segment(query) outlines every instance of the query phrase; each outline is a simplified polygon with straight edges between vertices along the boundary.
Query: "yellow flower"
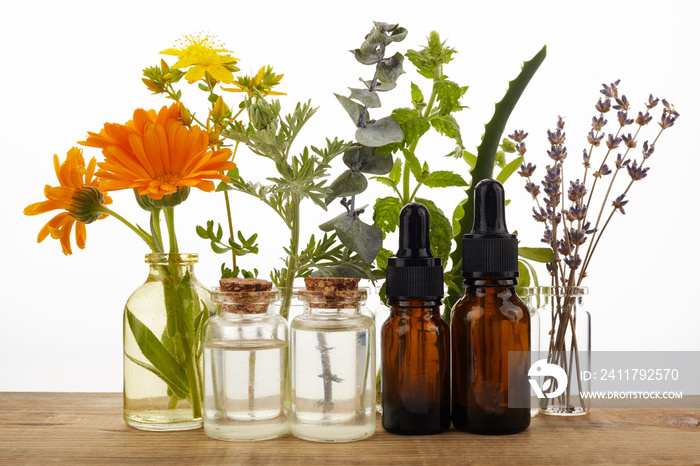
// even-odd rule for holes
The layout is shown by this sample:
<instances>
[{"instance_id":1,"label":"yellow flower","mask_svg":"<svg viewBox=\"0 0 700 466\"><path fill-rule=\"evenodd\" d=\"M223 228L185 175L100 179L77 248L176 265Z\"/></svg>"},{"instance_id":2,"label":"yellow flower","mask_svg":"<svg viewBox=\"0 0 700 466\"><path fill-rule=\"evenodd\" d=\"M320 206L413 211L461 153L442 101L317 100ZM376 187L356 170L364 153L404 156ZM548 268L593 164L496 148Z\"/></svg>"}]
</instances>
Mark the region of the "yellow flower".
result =
<instances>
[{"instance_id":1,"label":"yellow flower","mask_svg":"<svg viewBox=\"0 0 700 466\"><path fill-rule=\"evenodd\" d=\"M54 154L54 168L60 186L56 187L46 185L44 191L47 200L29 205L24 210L24 215L38 215L50 211L62 209L66 211L58 214L45 224L38 234L37 241L41 242L50 234L52 238L60 240L63 253L67 255L72 254L70 235L74 224L76 244L81 249L85 248L86 234L85 224L107 216L100 214L95 208L99 206L112 203L111 199L98 190L98 179L94 177L96 165L96 161L93 157L86 168L81 149L74 147L68 151L66 160L60 165L58 156Z\"/></svg>"},{"instance_id":2,"label":"yellow flower","mask_svg":"<svg viewBox=\"0 0 700 466\"><path fill-rule=\"evenodd\" d=\"M223 90L234 92L245 92L252 96L259 94L263 97L270 95L287 95L284 93L272 90L272 87L278 85L284 75L282 74L275 74L271 66L261 68L255 76L251 77L246 76L240 77L233 83L237 88L226 88L222 87Z\"/></svg>"},{"instance_id":3,"label":"yellow flower","mask_svg":"<svg viewBox=\"0 0 700 466\"><path fill-rule=\"evenodd\" d=\"M210 150L207 132L196 126L189 128L178 122L180 108L178 102L168 107L164 107L159 111L138 109L134 112L133 119L124 124L106 123L99 134L90 132L86 141L81 144L102 149L105 159L99 166L97 174L101 180L101 187L108 191L133 188L141 195L148 195L151 199L160 200L165 195L176 192L179 187L196 187L204 191L214 191L213 179L229 181L229 177L220 174L236 167L230 160L231 149Z\"/></svg>"},{"instance_id":4,"label":"yellow flower","mask_svg":"<svg viewBox=\"0 0 700 466\"><path fill-rule=\"evenodd\" d=\"M179 69L190 68L184 76L190 84L203 78L207 72L213 79L229 84L233 82L233 72L240 70L234 66L239 60L227 54L233 53L223 48L222 44L216 42L215 36L198 34L191 36L184 36L178 41L180 48L170 48L159 53L175 56L179 59L171 68Z\"/></svg>"}]
</instances>

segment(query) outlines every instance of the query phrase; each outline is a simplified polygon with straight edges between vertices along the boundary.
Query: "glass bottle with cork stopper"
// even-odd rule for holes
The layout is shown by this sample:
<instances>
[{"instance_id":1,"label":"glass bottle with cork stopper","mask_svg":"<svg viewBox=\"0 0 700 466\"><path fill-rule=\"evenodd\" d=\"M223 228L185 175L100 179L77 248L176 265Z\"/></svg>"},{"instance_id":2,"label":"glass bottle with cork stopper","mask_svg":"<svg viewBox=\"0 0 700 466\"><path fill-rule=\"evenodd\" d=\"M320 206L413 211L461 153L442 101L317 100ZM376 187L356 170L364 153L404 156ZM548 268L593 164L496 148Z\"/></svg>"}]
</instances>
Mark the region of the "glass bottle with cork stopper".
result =
<instances>
[{"instance_id":1,"label":"glass bottle with cork stopper","mask_svg":"<svg viewBox=\"0 0 700 466\"><path fill-rule=\"evenodd\" d=\"M450 329L440 314L441 301L444 294L442 262L440 258L434 258L430 248L430 220L428 210L420 203L412 203L403 207L399 216L399 249L396 256L388 259L386 274L386 294L391 314L382 328L382 427L389 432L407 435L435 434L450 429Z\"/></svg>"},{"instance_id":2,"label":"glass bottle with cork stopper","mask_svg":"<svg viewBox=\"0 0 700 466\"><path fill-rule=\"evenodd\" d=\"M451 313L452 361L452 422L458 430L481 434L510 434L525 430L530 424L528 369L530 345L530 317L528 309L516 293L518 270L518 244L516 235L509 233L505 223L505 197L503 187L498 181L488 179L480 182L475 189L475 210L473 231L463 238L463 274L466 287L465 294L454 306Z\"/></svg>"},{"instance_id":3,"label":"glass bottle with cork stopper","mask_svg":"<svg viewBox=\"0 0 700 466\"><path fill-rule=\"evenodd\" d=\"M306 289L297 292L305 307L304 314L295 318L291 324L290 338L291 352L291 433L299 438L319 442L346 442L360 440L370 437L376 429L375 386L376 382L375 361L375 328L371 318L361 313L362 307L366 299L366 290L358 290L358 278L305 278Z\"/></svg>"},{"instance_id":4,"label":"glass bottle with cork stopper","mask_svg":"<svg viewBox=\"0 0 700 466\"><path fill-rule=\"evenodd\" d=\"M288 346L287 322L284 318L274 313L275 304L279 299L279 292L272 289L272 282L255 279L229 278L220 280L220 288L213 289L212 298L217 306L217 315L207 321L203 334L204 356L204 429L207 435L218 440L242 441L261 440L279 437L290 431L285 406L287 399L285 376Z\"/></svg>"}]
</instances>

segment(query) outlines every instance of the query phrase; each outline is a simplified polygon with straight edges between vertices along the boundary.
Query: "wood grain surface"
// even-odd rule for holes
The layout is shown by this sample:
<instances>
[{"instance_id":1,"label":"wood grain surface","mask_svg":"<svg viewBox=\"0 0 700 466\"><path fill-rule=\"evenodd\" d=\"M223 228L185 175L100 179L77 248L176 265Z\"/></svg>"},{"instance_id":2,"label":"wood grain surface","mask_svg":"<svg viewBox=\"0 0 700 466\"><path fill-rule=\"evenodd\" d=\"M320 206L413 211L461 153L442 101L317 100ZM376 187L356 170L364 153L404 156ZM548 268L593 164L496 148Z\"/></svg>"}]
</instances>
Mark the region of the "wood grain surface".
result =
<instances>
[{"instance_id":1,"label":"wood grain surface","mask_svg":"<svg viewBox=\"0 0 700 466\"><path fill-rule=\"evenodd\" d=\"M223 442L209 439L202 430L166 433L144 432L129 427L122 421L122 397L120 393L22 393L0 392L0 465L61 463L66 464L126 464L135 463L168 464L356 464L372 465L393 464L427 464L441 466L451 464L603 464L607 463L678 464L700 464L700 409L684 410L662 409L600 409L582 417L562 418L538 415L526 432L509 436L477 436L451 430L441 435L414 437L391 435L381 429L379 417L376 435L367 440L343 444L320 444L299 440L291 436L262 442Z\"/></svg>"}]
</instances>

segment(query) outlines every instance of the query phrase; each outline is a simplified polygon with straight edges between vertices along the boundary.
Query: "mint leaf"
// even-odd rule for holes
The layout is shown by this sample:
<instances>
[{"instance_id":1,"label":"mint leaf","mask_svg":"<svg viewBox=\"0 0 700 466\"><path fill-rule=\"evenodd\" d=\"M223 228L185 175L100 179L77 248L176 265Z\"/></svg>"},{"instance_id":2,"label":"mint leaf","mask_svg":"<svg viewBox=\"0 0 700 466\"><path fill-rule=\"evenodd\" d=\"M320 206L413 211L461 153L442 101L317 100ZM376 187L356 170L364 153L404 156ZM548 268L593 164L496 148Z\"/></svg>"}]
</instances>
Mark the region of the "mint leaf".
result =
<instances>
[{"instance_id":1,"label":"mint leaf","mask_svg":"<svg viewBox=\"0 0 700 466\"><path fill-rule=\"evenodd\" d=\"M451 248L452 234L452 228L449 220L442 211L437 207L433 201L421 198L416 198L416 201L424 205L428 210L430 217L430 232L431 248L433 255L442 259L444 266L448 259Z\"/></svg>"},{"instance_id":2,"label":"mint leaf","mask_svg":"<svg viewBox=\"0 0 700 466\"><path fill-rule=\"evenodd\" d=\"M460 104L459 101L469 87L460 87L457 83L447 80L434 82L434 89L439 103L437 111L438 114L443 116L448 115L453 112L461 110L463 108Z\"/></svg>"},{"instance_id":3,"label":"mint leaf","mask_svg":"<svg viewBox=\"0 0 700 466\"><path fill-rule=\"evenodd\" d=\"M444 116L438 116L430 118L430 123L436 130L442 134L455 140L460 147L463 146L460 129L459 125L456 120L452 115L446 115Z\"/></svg>"},{"instance_id":4,"label":"mint leaf","mask_svg":"<svg viewBox=\"0 0 700 466\"><path fill-rule=\"evenodd\" d=\"M441 69L442 65L449 63L452 59L452 54L457 53L454 49L446 46L445 42L441 42L438 32L432 31L428 38L428 45L418 51L410 50L406 53L406 57L416 66L418 72L423 76L429 79L434 79L437 75L442 76Z\"/></svg>"},{"instance_id":5,"label":"mint leaf","mask_svg":"<svg viewBox=\"0 0 700 466\"><path fill-rule=\"evenodd\" d=\"M413 152L412 152L407 149L402 149L406 162L406 164L413 175L418 182L423 182L423 174L422 169L420 163Z\"/></svg>"},{"instance_id":6,"label":"mint leaf","mask_svg":"<svg viewBox=\"0 0 700 466\"><path fill-rule=\"evenodd\" d=\"M459 175L450 171L436 171L431 173L430 173L424 178L423 183L427 186L435 188L439 187L443 187L466 186L467 184L463 178Z\"/></svg>"},{"instance_id":7,"label":"mint leaf","mask_svg":"<svg viewBox=\"0 0 700 466\"><path fill-rule=\"evenodd\" d=\"M374 224L382 230L383 232L388 233L395 231L399 223L399 214L403 206L398 198L394 197L378 198L373 208L374 212L373 217Z\"/></svg>"}]
</instances>

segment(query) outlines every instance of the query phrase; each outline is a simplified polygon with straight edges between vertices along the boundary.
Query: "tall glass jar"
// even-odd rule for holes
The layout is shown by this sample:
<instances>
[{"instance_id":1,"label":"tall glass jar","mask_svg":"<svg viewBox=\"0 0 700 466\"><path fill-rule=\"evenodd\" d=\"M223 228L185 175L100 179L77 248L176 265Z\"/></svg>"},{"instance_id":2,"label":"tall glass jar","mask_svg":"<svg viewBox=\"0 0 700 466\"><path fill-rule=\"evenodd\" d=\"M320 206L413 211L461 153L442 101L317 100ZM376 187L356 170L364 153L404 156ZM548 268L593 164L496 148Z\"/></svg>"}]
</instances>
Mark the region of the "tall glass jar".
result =
<instances>
[{"instance_id":1,"label":"tall glass jar","mask_svg":"<svg viewBox=\"0 0 700 466\"><path fill-rule=\"evenodd\" d=\"M591 331L590 315L584 306L584 298L588 293L588 289L584 287L539 287L538 292L540 307L538 311L541 322L539 350L542 363L553 364L560 367L566 377L547 376L539 378L537 386L542 387L540 398L540 413L565 416L587 414L590 410L590 400L581 397L579 393L590 391L590 381L581 376L582 371L590 371Z\"/></svg>"},{"instance_id":2,"label":"tall glass jar","mask_svg":"<svg viewBox=\"0 0 700 466\"><path fill-rule=\"evenodd\" d=\"M216 288L212 291L212 297L217 306L217 315L209 319L205 327L203 338L204 350L204 430L208 436L221 440L262 440L279 437L287 433L289 428L285 406L286 396L284 375L287 361L288 340L286 319L274 313L274 303L279 301L279 291L255 291L223 292Z\"/></svg>"},{"instance_id":3,"label":"tall glass jar","mask_svg":"<svg viewBox=\"0 0 700 466\"><path fill-rule=\"evenodd\" d=\"M158 431L195 429L202 426L202 397L201 332L212 308L209 291L196 279L193 268L197 260L197 254L146 254L149 271L147 281L132 294L125 305L124 320L124 417L126 424L139 429Z\"/></svg>"},{"instance_id":4,"label":"tall glass jar","mask_svg":"<svg viewBox=\"0 0 700 466\"><path fill-rule=\"evenodd\" d=\"M305 314L294 319L291 325L291 384L292 394L291 431L297 438L321 442L344 442L360 440L369 437L375 432L376 422L375 393L376 376L375 355L375 328L372 319L361 311L367 295L366 290L348 291L300 291L299 296L305 304Z\"/></svg>"},{"instance_id":5,"label":"tall glass jar","mask_svg":"<svg viewBox=\"0 0 700 466\"><path fill-rule=\"evenodd\" d=\"M531 358L531 363L534 363L540 355L540 332L541 320L539 308L540 308L539 287L516 287L516 291L522 300L527 306L530 312ZM530 396L530 400L531 416L533 417L539 414L540 400L535 393L531 389Z\"/></svg>"}]
</instances>

